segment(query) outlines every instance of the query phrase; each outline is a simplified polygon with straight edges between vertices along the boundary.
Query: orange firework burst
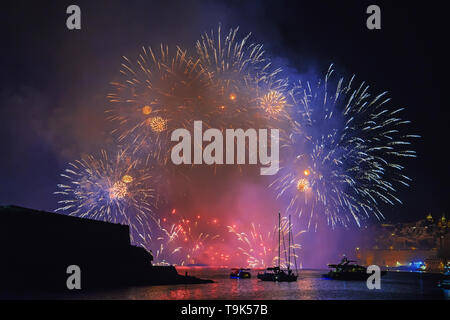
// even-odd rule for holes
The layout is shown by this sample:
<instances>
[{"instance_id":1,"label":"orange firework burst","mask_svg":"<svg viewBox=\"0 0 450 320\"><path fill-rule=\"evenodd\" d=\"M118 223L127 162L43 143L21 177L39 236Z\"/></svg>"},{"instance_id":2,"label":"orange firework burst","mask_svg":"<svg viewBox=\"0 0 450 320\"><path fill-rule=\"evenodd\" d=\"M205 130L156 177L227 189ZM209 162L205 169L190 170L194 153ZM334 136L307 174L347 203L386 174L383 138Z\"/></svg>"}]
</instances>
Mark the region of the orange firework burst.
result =
<instances>
[{"instance_id":1,"label":"orange firework burst","mask_svg":"<svg viewBox=\"0 0 450 320\"><path fill-rule=\"evenodd\" d=\"M127 192L127 187L125 183L121 181L118 181L113 184L113 185L109 190L109 197L112 199L121 199L126 197L128 190Z\"/></svg>"},{"instance_id":2,"label":"orange firework burst","mask_svg":"<svg viewBox=\"0 0 450 320\"><path fill-rule=\"evenodd\" d=\"M266 112L271 115L277 115L284 110L284 108L286 104L286 97L280 92L273 90L271 90L260 98L260 105L264 110Z\"/></svg>"},{"instance_id":3,"label":"orange firework burst","mask_svg":"<svg viewBox=\"0 0 450 320\"><path fill-rule=\"evenodd\" d=\"M309 181L307 179L303 178L302 178L297 181L297 190L301 192L304 192L308 190L309 186Z\"/></svg>"},{"instance_id":4,"label":"orange firework burst","mask_svg":"<svg viewBox=\"0 0 450 320\"><path fill-rule=\"evenodd\" d=\"M148 115L151 114L151 113L153 109L151 108L152 107L147 105L142 108L142 112L144 115Z\"/></svg>"},{"instance_id":5,"label":"orange firework burst","mask_svg":"<svg viewBox=\"0 0 450 320\"><path fill-rule=\"evenodd\" d=\"M129 175L124 175L122 178L122 182L126 184L133 182L133 177Z\"/></svg>"},{"instance_id":6,"label":"orange firework burst","mask_svg":"<svg viewBox=\"0 0 450 320\"><path fill-rule=\"evenodd\" d=\"M155 117L149 118L147 121L148 125L151 127L152 131L156 133L160 133L166 130L167 130L167 120L166 120L161 117L157 116Z\"/></svg>"}]
</instances>

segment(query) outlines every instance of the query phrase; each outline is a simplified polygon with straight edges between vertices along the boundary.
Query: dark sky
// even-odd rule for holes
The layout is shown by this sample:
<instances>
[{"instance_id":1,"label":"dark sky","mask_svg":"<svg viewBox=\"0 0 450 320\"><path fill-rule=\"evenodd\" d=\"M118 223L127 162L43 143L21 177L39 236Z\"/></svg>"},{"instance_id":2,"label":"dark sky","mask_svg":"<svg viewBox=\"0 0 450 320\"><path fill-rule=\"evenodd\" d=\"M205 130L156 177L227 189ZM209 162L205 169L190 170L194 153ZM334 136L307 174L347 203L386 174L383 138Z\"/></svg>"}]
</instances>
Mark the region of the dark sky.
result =
<instances>
[{"instance_id":1,"label":"dark sky","mask_svg":"<svg viewBox=\"0 0 450 320\"><path fill-rule=\"evenodd\" d=\"M406 162L407 174L414 179L411 188L399 191L405 205L386 209L386 215L395 220L409 220L424 216L429 210L436 215L449 211L449 167L447 163L448 133L446 69L448 52L444 47L448 37L445 12L436 1L428 1L426 6L414 6L410 1L395 1L395 5L378 1L221 1L99 1L16 1L3 5L0 14L1 51L0 96L0 142L1 146L0 167L0 204L13 204L47 210L56 209L56 200L52 194L59 180L58 176L68 161L99 149L109 136L102 122L108 84L116 76L123 56L135 56L142 45L157 45L162 42L190 47L203 31L217 28L220 21L226 29L240 25L243 34L251 31L255 41L264 43L266 50L278 64L294 74L322 75L331 63L335 63L338 72L346 78L354 74L371 85L372 92L389 91L395 105L406 108L403 116L412 121L410 131L423 137L415 146L419 158ZM66 7L71 4L79 4L82 12L82 31L70 31L66 29ZM382 12L382 30L370 31L365 26L367 5L379 4Z\"/></svg>"}]
</instances>

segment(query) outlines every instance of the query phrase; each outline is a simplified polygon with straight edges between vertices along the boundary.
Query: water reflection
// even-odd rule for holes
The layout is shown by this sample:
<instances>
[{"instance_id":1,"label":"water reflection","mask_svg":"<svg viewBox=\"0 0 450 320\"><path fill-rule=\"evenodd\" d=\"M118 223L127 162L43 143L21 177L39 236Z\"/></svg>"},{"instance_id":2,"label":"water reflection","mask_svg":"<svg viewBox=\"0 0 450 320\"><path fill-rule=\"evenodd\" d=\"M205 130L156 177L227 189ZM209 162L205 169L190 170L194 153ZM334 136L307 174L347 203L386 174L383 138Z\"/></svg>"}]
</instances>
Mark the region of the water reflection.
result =
<instances>
[{"instance_id":1,"label":"water reflection","mask_svg":"<svg viewBox=\"0 0 450 320\"><path fill-rule=\"evenodd\" d=\"M316 300L321 299L449 299L448 291L437 288L436 283L439 276L437 275L410 273L390 273L382 278L381 290L368 290L364 281L342 281L328 280L321 277L323 271L317 270L301 270L298 281L289 283L263 282L256 278L257 271L253 270L251 279L229 279L229 269L213 268L193 268L180 270L179 274L184 274L186 270L190 275L215 280L213 284L179 285L144 287L136 287L123 290L112 291L102 295L97 294L86 297L96 299L160 299L164 300L203 299L260 299L264 300L279 299L312 299Z\"/></svg>"}]
</instances>

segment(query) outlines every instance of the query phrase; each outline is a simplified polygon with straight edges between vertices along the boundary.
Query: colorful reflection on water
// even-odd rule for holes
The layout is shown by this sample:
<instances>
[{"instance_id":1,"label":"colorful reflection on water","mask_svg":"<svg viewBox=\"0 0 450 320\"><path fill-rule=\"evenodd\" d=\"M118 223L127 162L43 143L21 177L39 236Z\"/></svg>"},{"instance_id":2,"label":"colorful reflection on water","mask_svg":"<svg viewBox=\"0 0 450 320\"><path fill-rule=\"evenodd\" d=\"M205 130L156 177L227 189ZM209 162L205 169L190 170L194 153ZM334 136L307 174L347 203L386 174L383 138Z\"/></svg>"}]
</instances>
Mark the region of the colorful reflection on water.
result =
<instances>
[{"instance_id":1,"label":"colorful reflection on water","mask_svg":"<svg viewBox=\"0 0 450 320\"><path fill-rule=\"evenodd\" d=\"M180 274L188 273L189 275L214 280L213 284L185 285L155 286L151 287L136 287L87 296L87 298L100 299L160 299L164 300L201 299L227 299L296 300L304 299L308 300L333 299L449 299L448 291L440 290L436 285L440 275L432 274L405 272L390 272L381 280L381 290L368 290L364 281L345 281L327 280L321 277L325 270L301 270L298 282L286 283L263 282L256 278L258 270L252 270L252 279L229 279L230 269L226 268L185 267L177 269Z\"/></svg>"}]
</instances>

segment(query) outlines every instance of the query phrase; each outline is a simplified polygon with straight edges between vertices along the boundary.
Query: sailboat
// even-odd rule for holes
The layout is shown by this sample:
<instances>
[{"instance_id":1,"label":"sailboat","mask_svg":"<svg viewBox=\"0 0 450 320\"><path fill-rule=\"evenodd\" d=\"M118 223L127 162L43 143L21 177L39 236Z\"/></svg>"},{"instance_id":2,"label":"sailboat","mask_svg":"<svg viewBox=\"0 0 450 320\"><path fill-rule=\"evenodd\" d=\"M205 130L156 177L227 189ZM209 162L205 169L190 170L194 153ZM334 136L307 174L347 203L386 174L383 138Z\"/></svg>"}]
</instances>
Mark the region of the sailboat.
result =
<instances>
[{"instance_id":1,"label":"sailboat","mask_svg":"<svg viewBox=\"0 0 450 320\"><path fill-rule=\"evenodd\" d=\"M279 223L278 232L278 266L272 267L267 268L264 273L258 273L257 278L263 281L286 282L292 282L297 281L298 275L293 272L290 268L290 250L291 244L290 246L291 238L291 218L289 215L289 230L288 235L289 233L288 257L288 261L287 270L282 270L281 267L281 249L280 251L281 245L281 216L278 212ZM294 253L295 265L296 265L295 255Z\"/></svg>"}]
</instances>

